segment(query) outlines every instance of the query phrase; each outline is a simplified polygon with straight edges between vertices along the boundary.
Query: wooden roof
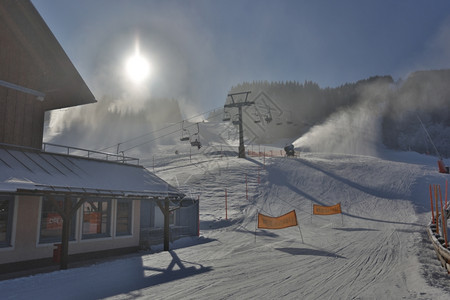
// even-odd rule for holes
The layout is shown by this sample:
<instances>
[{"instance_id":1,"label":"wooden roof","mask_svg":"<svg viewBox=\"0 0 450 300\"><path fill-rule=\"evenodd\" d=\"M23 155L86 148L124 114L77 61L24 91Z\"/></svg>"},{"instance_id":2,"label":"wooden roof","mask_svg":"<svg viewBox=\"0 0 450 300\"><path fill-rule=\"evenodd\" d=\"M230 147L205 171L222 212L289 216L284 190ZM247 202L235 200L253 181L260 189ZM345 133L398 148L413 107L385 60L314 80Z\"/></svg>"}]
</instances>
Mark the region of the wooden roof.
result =
<instances>
[{"instance_id":1,"label":"wooden roof","mask_svg":"<svg viewBox=\"0 0 450 300\"><path fill-rule=\"evenodd\" d=\"M44 93L45 97L43 104L44 111L92 103L97 101L53 34L31 2L27 0L1 0L0 5L0 58L0 79L8 82Z\"/></svg>"}]
</instances>

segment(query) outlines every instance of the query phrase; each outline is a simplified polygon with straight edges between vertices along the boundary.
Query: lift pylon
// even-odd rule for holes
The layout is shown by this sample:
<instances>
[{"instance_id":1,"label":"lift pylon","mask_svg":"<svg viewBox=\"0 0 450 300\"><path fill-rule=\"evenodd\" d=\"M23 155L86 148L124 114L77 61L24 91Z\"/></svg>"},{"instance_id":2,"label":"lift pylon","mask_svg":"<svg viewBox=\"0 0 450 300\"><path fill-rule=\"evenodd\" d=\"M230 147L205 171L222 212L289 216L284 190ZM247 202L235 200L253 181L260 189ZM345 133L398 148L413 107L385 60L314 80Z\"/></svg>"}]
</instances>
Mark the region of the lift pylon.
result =
<instances>
[{"instance_id":1,"label":"lift pylon","mask_svg":"<svg viewBox=\"0 0 450 300\"><path fill-rule=\"evenodd\" d=\"M242 107L246 106L250 106L256 103L253 101L250 102L246 100L248 100L248 95L252 92L250 91L245 91L247 92L243 92L228 94L228 97L231 97L231 103L227 104L224 105L224 108L234 108L234 107L238 108L238 114L239 118L238 122L239 126L239 153L238 157L241 158L245 158L245 150L244 141L242 115ZM240 102L235 101L234 96L240 95L244 95L245 93L245 97L244 101Z\"/></svg>"}]
</instances>

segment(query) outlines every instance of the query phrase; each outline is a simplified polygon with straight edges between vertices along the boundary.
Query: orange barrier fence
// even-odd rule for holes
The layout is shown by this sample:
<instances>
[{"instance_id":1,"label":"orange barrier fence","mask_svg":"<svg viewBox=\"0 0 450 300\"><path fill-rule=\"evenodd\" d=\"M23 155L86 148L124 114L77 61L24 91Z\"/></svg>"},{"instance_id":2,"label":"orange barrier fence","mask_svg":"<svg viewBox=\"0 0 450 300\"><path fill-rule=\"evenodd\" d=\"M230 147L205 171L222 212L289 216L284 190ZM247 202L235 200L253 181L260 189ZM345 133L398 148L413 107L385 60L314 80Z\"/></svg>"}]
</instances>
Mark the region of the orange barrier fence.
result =
<instances>
[{"instance_id":1,"label":"orange barrier fence","mask_svg":"<svg viewBox=\"0 0 450 300\"><path fill-rule=\"evenodd\" d=\"M284 215L277 217L272 217L268 216L258 213L258 228L269 229L281 229L293 226L297 226L298 225L295 210L292 210L292 211Z\"/></svg>"},{"instance_id":2,"label":"orange barrier fence","mask_svg":"<svg viewBox=\"0 0 450 300\"><path fill-rule=\"evenodd\" d=\"M342 213L341 206L341 205L339 202L338 204L331 206L323 206L315 204L313 206L313 214L316 215L329 215L338 214Z\"/></svg>"}]
</instances>

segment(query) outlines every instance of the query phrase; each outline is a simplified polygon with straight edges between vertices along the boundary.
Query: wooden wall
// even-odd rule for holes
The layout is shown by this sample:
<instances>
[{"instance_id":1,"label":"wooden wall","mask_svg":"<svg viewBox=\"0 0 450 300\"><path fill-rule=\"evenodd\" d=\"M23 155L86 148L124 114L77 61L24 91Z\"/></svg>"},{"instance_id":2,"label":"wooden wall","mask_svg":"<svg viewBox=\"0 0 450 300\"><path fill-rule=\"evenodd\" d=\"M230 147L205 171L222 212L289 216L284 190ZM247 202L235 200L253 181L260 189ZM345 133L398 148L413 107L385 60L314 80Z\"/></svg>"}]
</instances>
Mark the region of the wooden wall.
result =
<instances>
[{"instance_id":1,"label":"wooden wall","mask_svg":"<svg viewBox=\"0 0 450 300\"><path fill-rule=\"evenodd\" d=\"M38 101L35 96L9 88L0 86L0 143L4 143L31 147L40 149L42 145L44 118L44 111L42 102ZM46 80L44 67L28 49L22 46L22 42L19 36L4 20L0 20L0 80L36 90L42 89Z\"/></svg>"}]
</instances>

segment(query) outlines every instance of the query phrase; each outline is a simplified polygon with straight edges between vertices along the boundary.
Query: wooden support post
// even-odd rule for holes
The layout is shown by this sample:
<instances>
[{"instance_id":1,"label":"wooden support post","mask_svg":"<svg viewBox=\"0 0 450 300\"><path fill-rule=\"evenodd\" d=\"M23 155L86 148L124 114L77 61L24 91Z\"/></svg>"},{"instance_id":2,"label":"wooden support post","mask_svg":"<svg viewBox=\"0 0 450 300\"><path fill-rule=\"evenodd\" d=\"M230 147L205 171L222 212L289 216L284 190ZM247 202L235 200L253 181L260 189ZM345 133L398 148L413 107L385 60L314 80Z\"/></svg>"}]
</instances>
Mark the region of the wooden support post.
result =
<instances>
[{"instance_id":1,"label":"wooden support post","mask_svg":"<svg viewBox=\"0 0 450 300\"><path fill-rule=\"evenodd\" d=\"M72 217L76 214L77 211L86 200L86 198L80 198L76 204L77 205L73 205L72 200L70 196L65 196L64 200L63 207L59 207L58 203L53 195L49 195L48 198L51 201L54 208L60 215L63 221L63 225L61 239L61 250L60 265L60 269L68 269L68 253L69 243L71 228Z\"/></svg>"},{"instance_id":2,"label":"wooden support post","mask_svg":"<svg viewBox=\"0 0 450 300\"><path fill-rule=\"evenodd\" d=\"M164 238L163 245L164 243L164 251L169 251L170 233L169 218L170 216L169 199L167 196L164 200L164 207L160 201L157 196L156 199L156 203L160 209L163 214L164 218L164 230L163 234Z\"/></svg>"},{"instance_id":3,"label":"wooden support post","mask_svg":"<svg viewBox=\"0 0 450 300\"><path fill-rule=\"evenodd\" d=\"M164 201L164 244L164 251L169 251L170 232L169 221L170 214L169 209L169 199L166 197Z\"/></svg>"},{"instance_id":4,"label":"wooden support post","mask_svg":"<svg viewBox=\"0 0 450 300\"><path fill-rule=\"evenodd\" d=\"M71 215L72 201L70 197L66 196L64 200L64 214L62 215L63 223L62 233L61 250L60 269L63 270L68 268L68 251L70 234L71 222Z\"/></svg>"}]
</instances>

